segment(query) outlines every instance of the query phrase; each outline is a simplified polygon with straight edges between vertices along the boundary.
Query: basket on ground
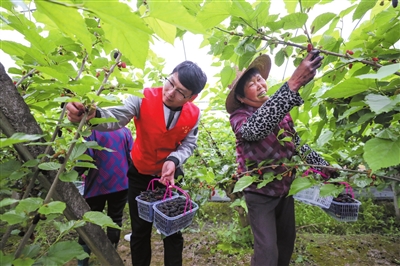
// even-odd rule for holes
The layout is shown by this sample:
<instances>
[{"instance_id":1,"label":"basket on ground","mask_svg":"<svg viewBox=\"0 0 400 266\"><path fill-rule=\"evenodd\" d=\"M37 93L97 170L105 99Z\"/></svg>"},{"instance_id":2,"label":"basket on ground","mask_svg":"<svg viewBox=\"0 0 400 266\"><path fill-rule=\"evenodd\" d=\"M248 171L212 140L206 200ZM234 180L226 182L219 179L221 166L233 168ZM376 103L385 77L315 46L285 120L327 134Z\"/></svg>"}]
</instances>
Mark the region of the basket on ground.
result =
<instances>
[{"instance_id":1,"label":"basket on ground","mask_svg":"<svg viewBox=\"0 0 400 266\"><path fill-rule=\"evenodd\" d=\"M352 203L346 202L338 202L334 200L332 202L329 208L324 210L328 215L337 220L340 221L346 222L357 221L358 217L359 207L362 203L354 198Z\"/></svg>"},{"instance_id":2,"label":"basket on ground","mask_svg":"<svg viewBox=\"0 0 400 266\"><path fill-rule=\"evenodd\" d=\"M303 203L324 208L329 208L333 199L333 196L321 197L320 194L320 186L314 186L307 189L305 189L293 195L293 198Z\"/></svg>"},{"instance_id":3,"label":"basket on ground","mask_svg":"<svg viewBox=\"0 0 400 266\"><path fill-rule=\"evenodd\" d=\"M199 208L197 204L188 198L184 196L180 196L173 199L168 199L163 202L159 202L153 205L154 213L154 225L163 235L168 236L180 231L191 224L193 220L195 214L198 209ZM180 198L185 200L187 204L186 203L185 209L183 213L173 217L168 216L162 212L161 212L159 208L161 204L173 201L179 200Z\"/></svg>"},{"instance_id":4,"label":"basket on ground","mask_svg":"<svg viewBox=\"0 0 400 266\"><path fill-rule=\"evenodd\" d=\"M162 202L166 200L175 198L179 196L179 194L175 192L172 192L172 196L171 197L167 197L163 200L159 200L151 202L143 200L140 199L140 195L135 198L137 202L138 210L138 214L140 218L149 222L153 222L154 220L154 211L153 206L154 204Z\"/></svg>"}]
</instances>

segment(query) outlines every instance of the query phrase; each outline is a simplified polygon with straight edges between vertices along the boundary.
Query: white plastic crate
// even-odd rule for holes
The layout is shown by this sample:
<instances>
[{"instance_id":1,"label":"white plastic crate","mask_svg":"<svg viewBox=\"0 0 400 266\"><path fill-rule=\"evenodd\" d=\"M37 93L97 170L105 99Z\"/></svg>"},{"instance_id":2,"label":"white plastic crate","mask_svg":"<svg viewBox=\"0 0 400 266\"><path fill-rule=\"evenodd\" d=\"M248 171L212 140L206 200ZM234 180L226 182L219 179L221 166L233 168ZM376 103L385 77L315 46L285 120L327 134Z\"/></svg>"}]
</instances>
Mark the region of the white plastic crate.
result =
<instances>
[{"instance_id":1,"label":"white plastic crate","mask_svg":"<svg viewBox=\"0 0 400 266\"><path fill-rule=\"evenodd\" d=\"M77 188L78 189L80 194L83 195L84 193L84 183L85 185L84 181L74 181L73 183Z\"/></svg>"},{"instance_id":2,"label":"white plastic crate","mask_svg":"<svg viewBox=\"0 0 400 266\"><path fill-rule=\"evenodd\" d=\"M333 196L321 197L320 194L320 186L314 186L307 189L305 189L293 195L293 198L297 200L306 204L307 204L320 207L325 209L329 208L333 199Z\"/></svg>"},{"instance_id":3,"label":"white plastic crate","mask_svg":"<svg viewBox=\"0 0 400 266\"><path fill-rule=\"evenodd\" d=\"M192 223L194 216L199 207L196 203L189 199L191 201L187 205L186 212L183 213L174 217L170 217L161 212L157 207L161 204L165 202L174 200L174 199L170 199L163 202L159 202L153 205L154 213L154 225L163 235L168 236L180 231L188 226ZM187 199L185 196L179 196L179 198ZM191 208L189 207L191 202Z\"/></svg>"}]
</instances>

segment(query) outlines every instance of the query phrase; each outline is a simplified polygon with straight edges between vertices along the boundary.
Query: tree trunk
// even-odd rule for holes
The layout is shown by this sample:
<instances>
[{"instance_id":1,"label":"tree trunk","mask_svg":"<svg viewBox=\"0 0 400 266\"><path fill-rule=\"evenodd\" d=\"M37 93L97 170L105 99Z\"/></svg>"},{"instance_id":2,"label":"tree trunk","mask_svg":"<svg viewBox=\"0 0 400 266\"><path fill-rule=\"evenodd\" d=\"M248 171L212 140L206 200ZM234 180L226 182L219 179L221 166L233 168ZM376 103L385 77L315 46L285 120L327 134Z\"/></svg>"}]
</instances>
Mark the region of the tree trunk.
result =
<instances>
[{"instance_id":1,"label":"tree trunk","mask_svg":"<svg viewBox=\"0 0 400 266\"><path fill-rule=\"evenodd\" d=\"M391 184L393 192L393 200L395 212L398 221L399 220L400 222L400 216L399 203L398 205L400 194L400 189L398 189L399 185L399 182L395 181L392 181L392 184ZM400 177L400 175L396 176L399 177Z\"/></svg>"},{"instance_id":2,"label":"tree trunk","mask_svg":"<svg viewBox=\"0 0 400 266\"><path fill-rule=\"evenodd\" d=\"M10 132L19 132L29 134L43 134L42 130L31 113L29 108L17 90L11 79L5 71L4 67L0 62L0 110L3 116L9 123L9 127L3 133L10 137ZM91 223L88 223L83 227L76 229L79 234L100 261L102 265L124 265L122 260L110 241L106 241L107 235L101 227ZM66 203L66 210L63 212L68 220L78 220L90 209L83 197L79 193L78 189L73 184L59 181L53 199ZM16 149L24 162L34 157L35 158L44 153L45 146L29 146L15 145ZM40 174L38 178L39 181L48 191L55 177L55 171L50 171L44 176ZM5 123L2 123L2 128L6 127ZM51 149L51 154L55 152Z\"/></svg>"},{"instance_id":3,"label":"tree trunk","mask_svg":"<svg viewBox=\"0 0 400 266\"><path fill-rule=\"evenodd\" d=\"M230 201L233 202L237 199L243 198L243 192L240 192L232 193L236 184L232 183L225 187L225 192L227 196L228 197L232 200ZM247 214L245 210L242 206L235 206L234 209L238 212L239 216L239 220L241 225L243 228L248 226L250 225Z\"/></svg>"}]
</instances>

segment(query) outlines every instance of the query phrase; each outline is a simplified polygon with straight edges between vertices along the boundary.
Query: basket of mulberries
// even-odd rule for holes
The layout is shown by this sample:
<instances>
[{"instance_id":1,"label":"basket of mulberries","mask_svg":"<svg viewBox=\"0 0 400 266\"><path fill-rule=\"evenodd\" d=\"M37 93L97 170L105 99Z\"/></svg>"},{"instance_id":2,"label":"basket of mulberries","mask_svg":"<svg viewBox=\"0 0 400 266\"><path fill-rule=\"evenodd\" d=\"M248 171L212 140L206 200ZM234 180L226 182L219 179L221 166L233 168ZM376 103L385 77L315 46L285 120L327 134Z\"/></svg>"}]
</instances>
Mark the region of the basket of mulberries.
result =
<instances>
[{"instance_id":1,"label":"basket of mulberries","mask_svg":"<svg viewBox=\"0 0 400 266\"><path fill-rule=\"evenodd\" d=\"M158 187L154 188L154 182L160 180L156 178L151 180L146 191L142 191L139 196L136 197L138 208L138 214L140 218L149 222L153 222L154 218L154 214L153 205L159 202L165 201L166 200L175 198L179 196L177 192L172 192L169 188L165 187L161 188Z\"/></svg>"},{"instance_id":2,"label":"basket of mulberries","mask_svg":"<svg viewBox=\"0 0 400 266\"><path fill-rule=\"evenodd\" d=\"M347 184L346 186L346 192L340 194L332 200L330 207L327 209L323 209L327 214L336 220L346 222L357 221L358 219L359 208L361 204L361 202L355 199L351 189Z\"/></svg>"},{"instance_id":3,"label":"basket of mulberries","mask_svg":"<svg viewBox=\"0 0 400 266\"><path fill-rule=\"evenodd\" d=\"M153 205L154 213L154 225L164 236L168 236L180 231L188 226L192 223L194 216L199 207L194 201L192 201L188 193L185 191L175 186L171 186L182 192L183 195L160 202Z\"/></svg>"}]
</instances>

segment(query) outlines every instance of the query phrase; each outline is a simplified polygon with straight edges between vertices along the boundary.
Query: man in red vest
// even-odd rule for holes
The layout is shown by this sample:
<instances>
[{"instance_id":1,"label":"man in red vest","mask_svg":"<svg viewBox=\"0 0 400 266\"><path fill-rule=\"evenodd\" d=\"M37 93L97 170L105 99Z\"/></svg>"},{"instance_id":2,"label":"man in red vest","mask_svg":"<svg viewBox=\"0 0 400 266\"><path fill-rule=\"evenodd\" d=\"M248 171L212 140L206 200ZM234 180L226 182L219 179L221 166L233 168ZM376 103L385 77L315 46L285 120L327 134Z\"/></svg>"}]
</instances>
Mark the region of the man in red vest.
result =
<instances>
[{"instance_id":1,"label":"man in red vest","mask_svg":"<svg viewBox=\"0 0 400 266\"><path fill-rule=\"evenodd\" d=\"M194 63L190 61L184 61L175 67L169 77L165 79L164 86L156 88L145 88L143 98L131 95L125 100L123 105L109 108L98 108L89 114L87 119L115 117L118 121L96 125L93 129L101 131L115 130L125 126L133 117L136 130L136 138L131 154L133 162L128 171L129 183L129 204L132 232L130 244L132 261L133 266L141 265L147 266L151 263L151 241L152 223L145 221L138 216L137 203L135 199L142 191L146 190L149 182L155 178L159 178L162 184L175 184L175 178L183 174L182 166L191 155L196 146L198 135L198 126L200 118L200 110L192 102L203 89L207 81L205 73ZM164 262L166 266L177 266L182 265L183 238L180 231L163 239L164 243ZM67 103L68 119L72 122L78 122L82 119L85 108L83 104L75 102Z\"/></svg>"}]
</instances>

